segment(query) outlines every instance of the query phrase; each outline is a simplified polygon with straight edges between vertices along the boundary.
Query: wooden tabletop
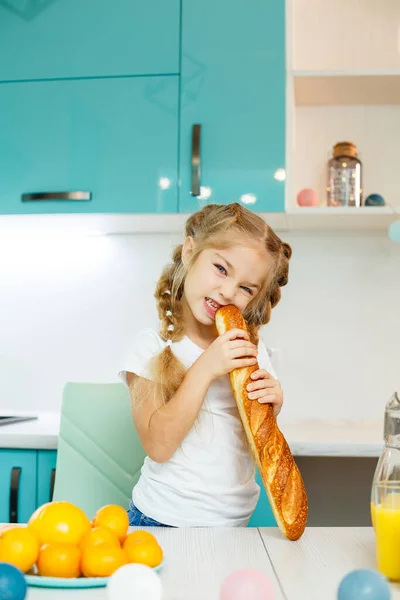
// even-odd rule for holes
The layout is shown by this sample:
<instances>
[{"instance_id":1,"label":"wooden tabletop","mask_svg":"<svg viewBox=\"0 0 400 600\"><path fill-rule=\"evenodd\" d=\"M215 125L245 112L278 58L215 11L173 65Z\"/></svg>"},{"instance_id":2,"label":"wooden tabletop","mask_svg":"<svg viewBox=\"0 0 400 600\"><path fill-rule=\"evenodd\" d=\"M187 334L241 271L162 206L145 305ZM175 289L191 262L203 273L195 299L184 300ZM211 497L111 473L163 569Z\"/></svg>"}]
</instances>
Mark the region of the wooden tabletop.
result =
<instances>
[{"instance_id":1,"label":"wooden tabletop","mask_svg":"<svg viewBox=\"0 0 400 600\"><path fill-rule=\"evenodd\" d=\"M277 528L231 528L227 529L209 528L149 528L164 549L165 566L161 575L164 589L164 600L219 600L219 591L224 578L234 570L246 568L258 569L272 580L277 600L337 600L337 588L345 574L356 568L375 568L375 542L372 528L315 528L309 527L299 541L291 542L284 539ZM27 600L107 600L105 588L84 590L50 590L38 588L29 588ZM392 585L392 600L400 600L400 585Z\"/></svg>"}]
</instances>

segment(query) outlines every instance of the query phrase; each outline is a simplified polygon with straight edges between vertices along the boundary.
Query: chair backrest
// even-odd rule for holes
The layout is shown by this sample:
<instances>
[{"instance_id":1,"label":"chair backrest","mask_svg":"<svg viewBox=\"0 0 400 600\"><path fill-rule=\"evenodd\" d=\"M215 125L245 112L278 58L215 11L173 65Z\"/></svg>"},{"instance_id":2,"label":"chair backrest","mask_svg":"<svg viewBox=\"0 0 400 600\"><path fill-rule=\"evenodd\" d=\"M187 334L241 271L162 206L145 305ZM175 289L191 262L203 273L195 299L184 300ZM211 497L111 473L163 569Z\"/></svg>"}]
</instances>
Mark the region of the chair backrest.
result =
<instances>
[{"instance_id":1,"label":"chair backrest","mask_svg":"<svg viewBox=\"0 0 400 600\"><path fill-rule=\"evenodd\" d=\"M124 384L67 383L64 389L63 396L55 482L53 501L66 500L80 506L91 520L99 507L109 504L118 504L128 509L133 487L138 480L145 456L144 450L134 427L130 409L129 392Z\"/></svg>"}]
</instances>

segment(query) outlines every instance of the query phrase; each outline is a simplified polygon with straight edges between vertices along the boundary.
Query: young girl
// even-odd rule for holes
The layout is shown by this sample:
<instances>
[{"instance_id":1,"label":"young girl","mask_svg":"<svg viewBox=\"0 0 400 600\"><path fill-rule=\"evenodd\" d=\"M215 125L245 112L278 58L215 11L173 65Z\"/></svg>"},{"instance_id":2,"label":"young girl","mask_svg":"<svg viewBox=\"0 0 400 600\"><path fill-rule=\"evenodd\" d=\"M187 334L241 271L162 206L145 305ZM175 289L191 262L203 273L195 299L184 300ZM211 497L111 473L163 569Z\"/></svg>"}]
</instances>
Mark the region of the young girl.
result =
<instances>
[{"instance_id":1,"label":"young girl","mask_svg":"<svg viewBox=\"0 0 400 600\"><path fill-rule=\"evenodd\" d=\"M208 205L187 220L185 242L174 249L172 263L165 268L157 285L155 293L160 321L160 330L144 329L133 339L124 369L119 374L129 387L134 423L147 456L128 511L131 525L172 526L246 526L256 505L260 491L255 479L255 469L231 388L228 375L233 369L252 365L258 360L260 369L253 374L248 389L249 398L259 402L273 404L275 414L279 414L283 401L282 389L275 377L265 346L258 338L259 327L269 321L272 309L280 299L282 286L286 285L291 248L279 238L260 217L236 203L229 205ZM215 314L219 306L233 304L241 311L248 324L250 336L242 330L232 330L218 337L215 325Z\"/></svg>"}]
</instances>

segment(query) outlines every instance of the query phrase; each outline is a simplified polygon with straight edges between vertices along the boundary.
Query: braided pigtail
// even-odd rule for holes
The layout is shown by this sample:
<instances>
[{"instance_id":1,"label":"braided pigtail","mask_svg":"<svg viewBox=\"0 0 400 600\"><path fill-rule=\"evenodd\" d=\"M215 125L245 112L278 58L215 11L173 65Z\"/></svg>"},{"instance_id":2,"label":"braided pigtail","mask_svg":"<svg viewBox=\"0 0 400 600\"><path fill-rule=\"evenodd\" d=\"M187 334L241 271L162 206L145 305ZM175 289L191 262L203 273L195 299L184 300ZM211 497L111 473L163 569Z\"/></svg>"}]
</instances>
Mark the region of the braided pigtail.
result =
<instances>
[{"instance_id":1,"label":"braided pigtail","mask_svg":"<svg viewBox=\"0 0 400 600\"><path fill-rule=\"evenodd\" d=\"M164 269L157 284L154 296L156 298L158 314L160 321L160 336L167 341L167 345L159 355L153 361L152 368L154 379L160 386L165 404L173 396L181 384L186 372L185 368L172 351L171 344L180 340L185 336L185 330L182 311L182 296L186 271L181 258L182 244L174 249L172 258L173 262Z\"/></svg>"},{"instance_id":2,"label":"braided pigtail","mask_svg":"<svg viewBox=\"0 0 400 600\"><path fill-rule=\"evenodd\" d=\"M164 270L157 284L154 296L156 297L158 315L160 322L160 334L163 339L172 342L179 341L185 334L182 316L182 304L181 302L183 291L185 270L181 258L182 246L180 245L174 249L173 256L173 263L167 266Z\"/></svg>"}]
</instances>

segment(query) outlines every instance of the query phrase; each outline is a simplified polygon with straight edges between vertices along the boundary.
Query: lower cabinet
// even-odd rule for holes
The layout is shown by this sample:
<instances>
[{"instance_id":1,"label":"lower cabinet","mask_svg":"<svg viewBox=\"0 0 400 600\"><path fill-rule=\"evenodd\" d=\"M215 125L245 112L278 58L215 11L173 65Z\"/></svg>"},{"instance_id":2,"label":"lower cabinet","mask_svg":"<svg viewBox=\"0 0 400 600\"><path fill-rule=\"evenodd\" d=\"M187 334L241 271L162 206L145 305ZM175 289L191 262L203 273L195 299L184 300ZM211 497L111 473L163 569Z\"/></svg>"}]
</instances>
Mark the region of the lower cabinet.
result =
<instances>
[{"instance_id":1,"label":"lower cabinet","mask_svg":"<svg viewBox=\"0 0 400 600\"><path fill-rule=\"evenodd\" d=\"M55 478L57 454L56 451L42 450L37 452L37 472L36 505L38 507L52 500Z\"/></svg>"},{"instance_id":2,"label":"lower cabinet","mask_svg":"<svg viewBox=\"0 0 400 600\"><path fill-rule=\"evenodd\" d=\"M277 526L277 524L274 516L266 493L258 470L257 471L256 476L256 480L260 487L261 488L260 495L257 505L254 511L249 523L249 527L273 527Z\"/></svg>"},{"instance_id":3,"label":"lower cabinet","mask_svg":"<svg viewBox=\"0 0 400 600\"><path fill-rule=\"evenodd\" d=\"M0 449L0 523L25 523L38 506L51 500L57 453L51 450Z\"/></svg>"},{"instance_id":4,"label":"lower cabinet","mask_svg":"<svg viewBox=\"0 0 400 600\"><path fill-rule=\"evenodd\" d=\"M27 450L1 449L0 454L0 522L4 523L13 522L26 522L36 507L36 486L37 488L36 475L37 451L33 450Z\"/></svg>"}]
</instances>

